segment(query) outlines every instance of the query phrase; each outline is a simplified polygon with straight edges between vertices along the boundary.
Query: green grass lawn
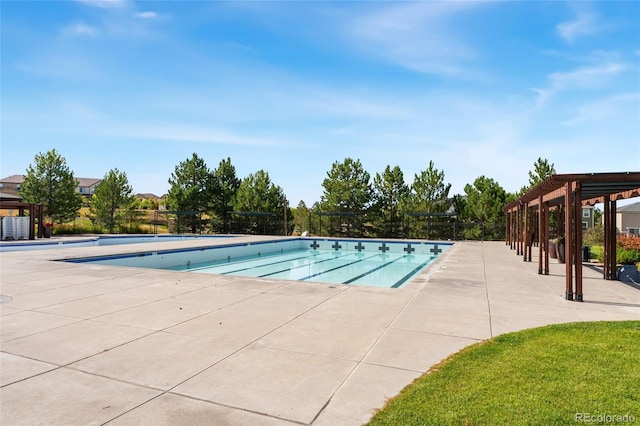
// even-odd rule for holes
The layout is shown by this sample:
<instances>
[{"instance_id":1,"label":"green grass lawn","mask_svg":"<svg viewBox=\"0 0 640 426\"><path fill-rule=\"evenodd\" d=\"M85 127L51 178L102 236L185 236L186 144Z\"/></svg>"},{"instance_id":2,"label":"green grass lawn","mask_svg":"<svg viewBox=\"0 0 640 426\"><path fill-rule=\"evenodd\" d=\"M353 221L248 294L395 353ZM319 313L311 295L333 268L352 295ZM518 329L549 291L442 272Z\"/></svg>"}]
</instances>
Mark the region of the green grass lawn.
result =
<instances>
[{"instance_id":1,"label":"green grass lawn","mask_svg":"<svg viewBox=\"0 0 640 426\"><path fill-rule=\"evenodd\" d=\"M554 325L503 335L467 348L443 361L406 388L375 415L369 425L535 425L602 424L640 424L640 321L595 322Z\"/></svg>"}]
</instances>

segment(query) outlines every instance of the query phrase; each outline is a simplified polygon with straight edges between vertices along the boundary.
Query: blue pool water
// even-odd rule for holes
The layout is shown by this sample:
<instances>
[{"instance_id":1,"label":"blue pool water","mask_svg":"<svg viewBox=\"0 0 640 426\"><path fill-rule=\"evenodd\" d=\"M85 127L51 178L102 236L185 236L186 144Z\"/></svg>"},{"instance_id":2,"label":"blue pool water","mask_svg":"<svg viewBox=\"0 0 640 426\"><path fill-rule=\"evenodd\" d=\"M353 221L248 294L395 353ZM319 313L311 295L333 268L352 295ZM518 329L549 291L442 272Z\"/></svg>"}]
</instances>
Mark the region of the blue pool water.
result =
<instances>
[{"instance_id":1,"label":"blue pool water","mask_svg":"<svg viewBox=\"0 0 640 426\"><path fill-rule=\"evenodd\" d=\"M301 281L313 281L338 284L347 284L397 288L409 282L452 244L415 241L404 242L367 240L363 241L301 238L291 240L236 244L228 244L215 247L158 251L110 256L70 259L66 261L109 265L163 269L201 274L225 275Z\"/></svg>"}]
</instances>

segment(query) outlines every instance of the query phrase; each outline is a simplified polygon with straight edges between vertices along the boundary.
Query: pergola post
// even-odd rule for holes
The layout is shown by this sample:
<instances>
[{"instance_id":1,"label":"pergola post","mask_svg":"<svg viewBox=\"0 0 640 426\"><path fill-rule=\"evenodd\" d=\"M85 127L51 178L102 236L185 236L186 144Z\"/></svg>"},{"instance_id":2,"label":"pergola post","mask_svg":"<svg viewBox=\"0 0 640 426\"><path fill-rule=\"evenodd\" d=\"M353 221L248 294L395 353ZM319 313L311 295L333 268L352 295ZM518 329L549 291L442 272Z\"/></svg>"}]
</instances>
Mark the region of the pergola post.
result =
<instances>
[{"instance_id":1,"label":"pergola post","mask_svg":"<svg viewBox=\"0 0 640 426\"><path fill-rule=\"evenodd\" d=\"M572 218L573 214L570 183L568 181L564 186L565 196L564 194L565 212L565 285L566 283L565 296L566 300L573 300L573 276L572 271L573 255L572 244L573 246L572 235Z\"/></svg>"},{"instance_id":2,"label":"pergola post","mask_svg":"<svg viewBox=\"0 0 640 426\"><path fill-rule=\"evenodd\" d=\"M539 250L538 263L538 274L543 274L543 251L546 255L546 248L544 243L546 236L544 229L544 210L543 212L544 205L542 199L541 195L538 200L538 246Z\"/></svg>"},{"instance_id":3,"label":"pergola post","mask_svg":"<svg viewBox=\"0 0 640 426\"><path fill-rule=\"evenodd\" d=\"M609 195L604 195L604 210L603 214L604 230L604 252L603 279L610 279L609 271L610 263L610 222L609 218L610 214L610 199Z\"/></svg>"},{"instance_id":4,"label":"pergola post","mask_svg":"<svg viewBox=\"0 0 640 426\"><path fill-rule=\"evenodd\" d=\"M515 243L516 237L516 212L512 209L510 213L511 231L511 249L514 250L516 249L516 241Z\"/></svg>"},{"instance_id":5,"label":"pergola post","mask_svg":"<svg viewBox=\"0 0 640 426\"><path fill-rule=\"evenodd\" d=\"M530 262L532 261L532 249L534 241L533 238L535 231L536 223L534 210L532 206L529 206L528 210L529 218L528 222L529 226L527 237L528 245L528 257L527 261Z\"/></svg>"},{"instance_id":6,"label":"pergola post","mask_svg":"<svg viewBox=\"0 0 640 426\"><path fill-rule=\"evenodd\" d=\"M511 212L507 211L507 212L505 216L504 227L505 245L511 246L511 235L509 234L511 226Z\"/></svg>"},{"instance_id":7,"label":"pergola post","mask_svg":"<svg viewBox=\"0 0 640 426\"><path fill-rule=\"evenodd\" d=\"M521 255L522 251L521 238L521 227L522 229L521 222L521 203L519 203L516 210L516 247L517 255Z\"/></svg>"},{"instance_id":8,"label":"pergola post","mask_svg":"<svg viewBox=\"0 0 640 426\"><path fill-rule=\"evenodd\" d=\"M529 210L528 203L525 202L523 210L523 225L522 236L523 248L522 253L523 257L523 261L527 261L528 240L529 230Z\"/></svg>"},{"instance_id":9,"label":"pergola post","mask_svg":"<svg viewBox=\"0 0 640 426\"><path fill-rule=\"evenodd\" d=\"M543 215L544 219L543 227L544 231L544 235L543 239L545 256L544 263L544 274L549 276L549 233L550 217L549 201L542 203L542 208L545 210Z\"/></svg>"},{"instance_id":10,"label":"pergola post","mask_svg":"<svg viewBox=\"0 0 640 426\"><path fill-rule=\"evenodd\" d=\"M610 210L611 242L610 244L611 248L611 270L610 268L611 276L610 280L617 280L617 258L616 254L617 244L617 233L616 218L617 202L615 199L610 202L611 205Z\"/></svg>"},{"instance_id":11,"label":"pergola post","mask_svg":"<svg viewBox=\"0 0 640 426\"><path fill-rule=\"evenodd\" d=\"M611 200L609 196L605 196L604 201L604 220L605 240L604 255L605 259L604 266L604 278L608 280L613 280L617 279L616 260L616 200Z\"/></svg>"},{"instance_id":12,"label":"pergola post","mask_svg":"<svg viewBox=\"0 0 640 426\"><path fill-rule=\"evenodd\" d=\"M574 218L575 246L574 252L575 264L575 279L576 301L581 302L583 301L583 295L582 286L583 282L582 259L582 205L581 186L580 182L576 182L574 201L575 208L574 211Z\"/></svg>"}]
</instances>

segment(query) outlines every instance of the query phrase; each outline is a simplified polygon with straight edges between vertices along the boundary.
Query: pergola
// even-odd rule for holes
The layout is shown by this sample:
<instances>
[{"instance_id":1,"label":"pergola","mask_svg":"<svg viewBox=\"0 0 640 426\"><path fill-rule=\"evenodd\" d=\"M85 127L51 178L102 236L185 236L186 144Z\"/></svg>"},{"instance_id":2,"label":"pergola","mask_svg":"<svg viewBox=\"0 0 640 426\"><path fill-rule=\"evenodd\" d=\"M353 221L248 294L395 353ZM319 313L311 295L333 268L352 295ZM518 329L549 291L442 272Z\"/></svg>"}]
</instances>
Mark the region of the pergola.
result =
<instances>
[{"instance_id":1,"label":"pergola","mask_svg":"<svg viewBox=\"0 0 640 426\"><path fill-rule=\"evenodd\" d=\"M513 202L503 207L507 214L506 227L507 244L527 261L531 261L532 246L537 237L539 249L539 274L549 275L549 217L552 210L557 212L558 234L564 234L565 242L565 278L566 284L565 299L583 301L582 264L582 206L604 203L603 221L605 237L603 279L617 279L616 260L616 201L640 196L640 172L622 172L615 173L561 174L552 175Z\"/></svg>"},{"instance_id":2,"label":"pergola","mask_svg":"<svg viewBox=\"0 0 640 426\"><path fill-rule=\"evenodd\" d=\"M44 224L44 206L39 204L24 203L20 197L2 195L0 198L0 210L18 210L18 216L24 216L27 211L30 218L29 225L29 240L34 240L36 237L36 218L39 225ZM43 237L43 226L38 226L37 236L40 238Z\"/></svg>"}]
</instances>

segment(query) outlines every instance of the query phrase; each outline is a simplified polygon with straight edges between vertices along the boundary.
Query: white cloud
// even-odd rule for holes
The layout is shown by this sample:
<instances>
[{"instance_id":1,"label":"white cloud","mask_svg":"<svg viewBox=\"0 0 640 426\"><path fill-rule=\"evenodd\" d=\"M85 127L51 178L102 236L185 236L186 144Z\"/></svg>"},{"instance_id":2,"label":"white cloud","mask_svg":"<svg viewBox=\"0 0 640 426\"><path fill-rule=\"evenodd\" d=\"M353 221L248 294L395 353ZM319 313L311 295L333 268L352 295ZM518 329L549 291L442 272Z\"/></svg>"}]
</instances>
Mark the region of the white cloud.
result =
<instances>
[{"instance_id":1,"label":"white cloud","mask_svg":"<svg viewBox=\"0 0 640 426\"><path fill-rule=\"evenodd\" d=\"M625 72L629 69L625 64L618 62L609 62L599 65L579 68L568 72L556 72L552 73L547 76L549 83L548 87L544 88L533 88L532 90L537 94L536 107L542 106L557 93L568 90L581 89L595 89L607 84L613 78Z\"/></svg>"},{"instance_id":2,"label":"white cloud","mask_svg":"<svg viewBox=\"0 0 640 426\"><path fill-rule=\"evenodd\" d=\"M282 143L267 138L247 136L224 130L202 126L195 126L178 124L172 125L130 125L122 123L113 127L115 132L128 137L175 141L182 142L196 142L250 146L270 146L281 145Z\"/></svg>"},{"instance_id":3,"label":"white cloud","mask_svg":"<svg viewBox=\"0 0 640 426\"><path fill-rule=\"evenodd\" d=\"M98 28L85 24L81 23L72 24L67 26L62 29L62 33L64 34L76 36L96 36L99 32Z\"/></svg>"},{"instance_id":4,"label":"white cloud","mask_svg":"<svg viewBox=\"0 0 640 426\"><path fill-rule=\"evenodd\" d=\"M152 11L145 11L143 12L139 12L134 15L138 18L145 19L154 19L158 17L158 15L156 12Z\"/></svg>"},{"instance_id":5,"label":"white cloud","mask_svg":"<svg viewBox=\"0 0 640 426\"><path fill-rule=\"evenodd\" d=\"M475 57L475 51L464 43L447 24L458 15L468 11L484 3L476 0L476 2L433 2L403 3L378 9L371 13L353 17L348 24L348 32L354 44L366 53L415 71L452 77L468 78L472 76L465 63Z\"/></svg>"},{"instance_id":6,"label":"white cloud","mask_svg":"<svg viewBox=\"0 0 640 426\"><path fill-rule=\"evenodd\" d=\"M571 118L563 122L564 125L575 125L588 122L600 121L619 117L626 112L631 111L635 108L636 113L640 111L638 108L640 105L640 92L628 93L609 96L582 105L577 108L577 113Z\"/></svg>"},{"instance_id":7,"label":"white cloud","mask_svg":"<svg viewBox=\"0 0 640 426\"><path fill-rule=\"evenodd\" d=\"M556 72L549 75L548 77L553 88L557 90L573 88L580 88L597 86L605 80L626 71L626 66L621 63L606 63L598 66L584 67L568 72Z\"/></svg>"},{"instance_id":8,"label":"white cloud","mask_svg":"<svg viewBox=\"0 0 640 426\"><path fill-rule=\"evenodd\" d=\"M124 9L130 6L130 0L75 0L78 2L84 4L88 6L95 7L103 9Z\"/></svg>"},{"instance_id":9,"label":"white cloud","mask_svg":"<svg viewBox=\"0 0 640 426\"><path fill-rule=\"evenodd\" d=\"M594 34L600 30L600 25L597 17L594 13L588 12L579 12L575 20L558 24L556 28L560 36L569 44L573 44L577 38Z\"/></svg>"}]
</instances>

